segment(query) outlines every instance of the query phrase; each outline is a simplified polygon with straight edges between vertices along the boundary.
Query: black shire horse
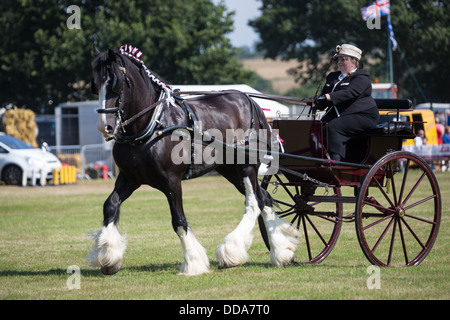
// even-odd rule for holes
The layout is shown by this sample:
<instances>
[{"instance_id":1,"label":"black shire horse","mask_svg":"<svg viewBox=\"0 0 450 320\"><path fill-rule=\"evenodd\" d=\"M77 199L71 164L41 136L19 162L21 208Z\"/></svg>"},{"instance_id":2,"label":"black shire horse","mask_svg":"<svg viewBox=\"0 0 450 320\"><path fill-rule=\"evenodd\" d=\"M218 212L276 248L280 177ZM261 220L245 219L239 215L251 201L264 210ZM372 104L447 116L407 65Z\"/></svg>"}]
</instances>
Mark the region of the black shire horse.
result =
<instances>
[{"instance_id":1,"label":"black shire horse","mask_svg":"<svg viewBox=\"0 0 450 320\"><path fill-rule=\"evenodd\" d=\"M204 138L209 133L214 132L208 137L224 137L231 131L270 130L261 108L247 95L238 91L221 91L186 100L179 99L166 83L146 67L140 58L142 53L133 46L125 45L118 50L101 53L94 47L92 90L99 95L98 121L97 126L107 140L114 139L113 156L120 171L116 179L114 189L103 205L103 227L92 235L93 245L87 261L92 267L101 267L103 274L114 274L121 268L123 256L127 243L125 238L117 229L121 205L140 185L149 185L163 192L169 202L173 228L181 242L184 258L179 273L185 275L197 275L211 271L205 250L197 240L189 226L183 210L182 197L182 179L197 177L215 169L236 187L245 197L244 217L235 230L227 236L216 252L219 268L233 267L245 263L248 258L248 250L252 241L252 230L258 217L261 213L266 224L271 246L271 260L274 266L285 266L293 260L298 235L297 230L274 215L270 196L257 183L257 165L244 160L243 164L236 163L236 157L231 157L225 161L215 161L220 149L209 150L210 158L197 156L207 154L208 145L193 143L196 135ZM243 141L234 136L234 144L248 145L248 139Z\"/></svg>"}]
</instances>

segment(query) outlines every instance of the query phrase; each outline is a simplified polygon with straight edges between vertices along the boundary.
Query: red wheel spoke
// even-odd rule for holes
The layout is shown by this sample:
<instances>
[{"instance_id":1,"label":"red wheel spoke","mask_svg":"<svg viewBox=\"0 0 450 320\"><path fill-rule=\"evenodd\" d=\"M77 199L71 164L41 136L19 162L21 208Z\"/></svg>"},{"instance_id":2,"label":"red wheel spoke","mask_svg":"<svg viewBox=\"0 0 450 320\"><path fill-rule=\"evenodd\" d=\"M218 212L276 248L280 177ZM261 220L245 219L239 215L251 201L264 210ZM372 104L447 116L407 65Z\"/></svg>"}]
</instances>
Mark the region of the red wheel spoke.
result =
<instances>
[{"instance_id":1,"label":"red wheel spoke","mask_svg":"<svg viewBox=\"0 0 450 320\"><path fill-rule=\"evenodd\" d=\"M377 187L383 195L385 198L389 203L391 207L395 207L395 205L396 204L392 203L391 199L386 193L384 189L380 184L378 180L379 179L374 179L375 183L376 183Z\"/></svg>"},{"instance_id":2,"label":"red wheel spoke","mask_svg":"<svg viewBox=\"0 0 450 320\"><path fill-rule=\"evenodd\" d=\"M364 226L363 230L369 229L370 228L388 219L393 217L393 214L392 214L390 215L389 215L378 220L366 226Z\"/></svg>"},{"instance_id":3,"label":"red wheel spoke","mask_svg":"<svg viewBox=\"0 0 450 320\"><path fill-rule=\"evenodd\" d=\"M292 193L291 193L289 189L286 185L277 174L276 177L276 178L281 186L282 186L285 191L290 197L292 199L294 199L294 197Z\"/></svg>"},{"instance_id":4,"label":"red wheel spoke","mask_svg":"<svg viewBox=\"0 0 450 320\"><path fill-rule=\"evenodd\" d=\"M380 243L386 234L390 227L392 223L395 219L393 217L386 227L382 233L374 246L371 251L374 252L377 248Z\"/></svg>"},{"instance_id":5,"label":"red wheel spoke","mask_svg":"<svg viewBox=\"0 0 450 320\"><path fill-rule=\"evenodd\" d=\"M408 214L406 214L404 215L410 218L414 219L427 223L434 225L438 224L436 223L438 222L432 221L418 217Z\"/></svg>"},{"instance_id":6,"label":"red wheel spoke","mask_svg":"<svg viewBox=\"0 0 450 320\"><path fill-rule=\"evenodd\" d=\"M409 206L404 207L404 210L407 210L412 208L418 205L435 198L436 196L437 195L432 195L430 196L425 198L414 203L409 205Z\"/></svg>"},{"instance_id":7,"label":"red wheel spoke","mask_svg":"<svg viewBox=\"0 0 450 320\"><path fill-rule=\"evenodd\" d=\"M308 255L309 260L312 260L311 246L310 244L309 237L306 225L305 216L302 216L301 218L303 222L303 227L306 243L307 247Z\"/></svg>"},{"instance_id":8,"label":"red wheel spoke","mask_svg":"<svg viewBox=\"0 0 450 320\"><path fill-rule=\"evenodd\" d=\"M392 219L394 220L394 224L393 229L391 241L389 251L387 263L388 267L390 265L392 256L393 249L395 237L397 223L397 219Z\"/></svg>"},{"instance_id":9,"label":"red wheel spoke","mask_svg":"<svg viewBox=\"0 0 450 320\"><path fill-rule=\"evenodd\" d=\"M391 212L395 212L395 210L390 208L386 208L386 207L378 203L379 202L375 203L370 201L364 201L363 204L365 205L369 205L375 208L379 211L383 213L386 213L387 211Z\"/></svg>"},{"instance_id":10,"label":"red wheel spoke","mask_svg":"<svg viewBox=\"0 0 450 320\"><path fill-rule=\"evenodd\" d=\"M326 220L332 223L336 224L339 222L335 219L333 219L326 216L320 215L318 215L316 216L322 219Z\"/></svg>"},{"instance_id":11,"label":"red wheel spoke","mask_svg":"<svg viewBox=\"0 0 450 320\"><path fill-rule=\"evenodd\" d=\"M394 203L397 204L397 198L395 182L393 168L393 163L389 162L389 163L388 167L389 171L388 175L389 174L391 178L389 179L391 183L393 195Z\"/></svg>"},{"instance_id":12,"label":"red wheel spoke","mask_svg":"<svg viewBox=\"0 0 450 320\"><path fill-rule=\"evenodd\" d=\"M423 173L416 183L415 184L405 199L401 205L403 208L405 204L409 199L418 187L424 177L425 177L426 173L427 172L423 172Z\"/></svg>"},{"instance_id":13,"label":"red wheel spoke","mask_svg":"<svg viewBox=\"0 0 450 320\"><path fill-rule=\"evenodd\" d=\"M402 246L405 259L405 264L408 264L409 260L408 261L408 256L406 248L406 245L402 228L401 223L402 220L399 220L398 223L399 227L399 231L401 239Z\"/></svg>"},{"instance_id":14,"label":"red wheel spoke","mask_svg":"<svg viewBox=\"0 0 450 320\"><path fill-rule=\"evenodd\" d=\"M406 183L409 171L409 167L410 166L406 165L405 170L403 176L402 184L399 197L398 202L401 203L404 191L405 191L405 187L407 183ZM407 163L410 161L406 161Z\"/></svg>"},{"instance_id":15,"label":"red wheel spoke","mask_svg":"<svg viewBox=\"0 0 450 320\"><path fill-rule=\"evenodd\" d=\"M425 245L421 242L419 238L409 225L403 217L402 219L401 219L407 228L419 244L422 248L423 249L425 249Z\"/></svg>"},{"instance_id":16,"label":"red wheel spoke","mask_svg":"<svg viewBox=\"0 0 450 320\"><path fill-rule=\"evenodd\" d=\"M299 217L298 216L297 227L296 225L297 230L300 230L300 227L302 219Z\"/></svg>"},{"instance_id":17,"label":"red wheel spoke","mask_svg":"<svg viewBox=\"0 0 450 320\"><path fill-rule=\"evenodd\" d=\"M292 208L295 206L293 205L292 205L286 202L278 200L274 200L275 203L279 204Z\"/></svg>"},{"instance_id":18,"label":"red wheel spoke","mask_svg":"<svg viewBox=\"0 0 450 320\"><path fill-rule=\"evenodd\" d=\"M298 223L300 222L299 215L295 214L293 219L291 220L290 224L293 225L297 219L299 220Z\"/></svg>"},{"instance_id":19,"label":"red wheel spoke","mask_svg":"<svg viewBox=\"0 0 450 320\"><path fill-rule=\"evenodd\" d=\"M324 245L327 246L327 243L324 238L323 238L321 234L314 224L308 216L306 216L306 218L309 223L321 240Z\"/></svg>"}]
</instances>

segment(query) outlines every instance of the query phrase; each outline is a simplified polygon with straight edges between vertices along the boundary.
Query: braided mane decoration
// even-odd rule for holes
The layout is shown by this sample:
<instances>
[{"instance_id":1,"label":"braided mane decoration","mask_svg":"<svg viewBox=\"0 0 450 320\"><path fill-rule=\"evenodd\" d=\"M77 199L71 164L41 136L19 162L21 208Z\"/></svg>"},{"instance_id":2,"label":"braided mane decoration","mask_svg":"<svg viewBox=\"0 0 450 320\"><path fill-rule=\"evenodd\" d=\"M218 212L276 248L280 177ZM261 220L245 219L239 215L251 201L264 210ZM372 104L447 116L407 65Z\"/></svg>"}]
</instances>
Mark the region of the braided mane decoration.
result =
<instances>
[{"instance_id":1,"label":"braided mane decoration","mask_svg":"<svg viewBox=\"0 0 450 320\"><path fill-rule=\"evenodd\" d=\"M166 84L157 77L145 66L144 62L139 58L143 56L142 50L141 52L137 47L130 45L125 44L120 47L119 50L121 54L126 55L132 58L141 64L145 71L145 72L150 79L159 86L163 89L168 99L171 104L174 104L174 101L172 97L172 89Z\"/></svg>"}]
</instances>

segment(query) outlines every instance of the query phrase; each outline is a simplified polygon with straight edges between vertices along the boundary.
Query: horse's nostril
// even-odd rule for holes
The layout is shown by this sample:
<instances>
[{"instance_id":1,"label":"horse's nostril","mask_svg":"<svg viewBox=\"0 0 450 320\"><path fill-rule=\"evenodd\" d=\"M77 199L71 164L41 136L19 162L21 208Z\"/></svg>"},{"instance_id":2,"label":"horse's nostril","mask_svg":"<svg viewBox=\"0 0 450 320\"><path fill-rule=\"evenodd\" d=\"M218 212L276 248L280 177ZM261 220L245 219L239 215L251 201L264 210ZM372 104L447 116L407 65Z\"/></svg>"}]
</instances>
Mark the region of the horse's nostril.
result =
<instances>
[{"instance_id":1,"label":"horse's nostril","mask_svg":"<svg viewBox=\"0 0 450 320\"><path fill-rule=\"evenodd\" d=\"M112 126L108 125L105 127L105 129L107 133L112 133L113 131L113 130Z\"/></svg>"}]
</instances>

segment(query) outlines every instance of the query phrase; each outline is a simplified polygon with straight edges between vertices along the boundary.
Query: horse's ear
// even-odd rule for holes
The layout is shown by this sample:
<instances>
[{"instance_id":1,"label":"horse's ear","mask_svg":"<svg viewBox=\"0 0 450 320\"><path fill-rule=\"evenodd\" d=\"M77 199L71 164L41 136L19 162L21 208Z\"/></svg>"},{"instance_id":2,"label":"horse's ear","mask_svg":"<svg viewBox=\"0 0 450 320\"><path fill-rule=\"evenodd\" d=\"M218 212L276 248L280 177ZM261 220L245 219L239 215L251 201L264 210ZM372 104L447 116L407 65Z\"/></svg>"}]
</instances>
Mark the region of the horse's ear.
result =
<instances>
[{"instance_id":1,"label":"horse's ear","mask_svg":"<svg viewBox=\"0 0 450 320\"><path fill-rule=\"evenodd\" d=\"M97 86L96 87L93 77L91 80L91 92L96 95L98 95L98 91Z\"/></svg>"},{"instance_id":2,"label":"horse's ear","mask_svg":"<svg viewBox=\"0 0 450 320\"><path fill-rule=\"evenodd\" d=\"M93 48L93 56L95 57L99 55L100 53L100 52L96 47L94 43Z\"/></svg>"},{"instance_id":3,"label":"horse's ear","mask_svg":"<svg viewBox=\"0 0 450 320\"><path fill-rule=\"evenodd\" d=\"M108 54L109 60L113 62L116 61L116 56L113 50L112 49L108 49Z\"/></svg>"}]
</instances>

